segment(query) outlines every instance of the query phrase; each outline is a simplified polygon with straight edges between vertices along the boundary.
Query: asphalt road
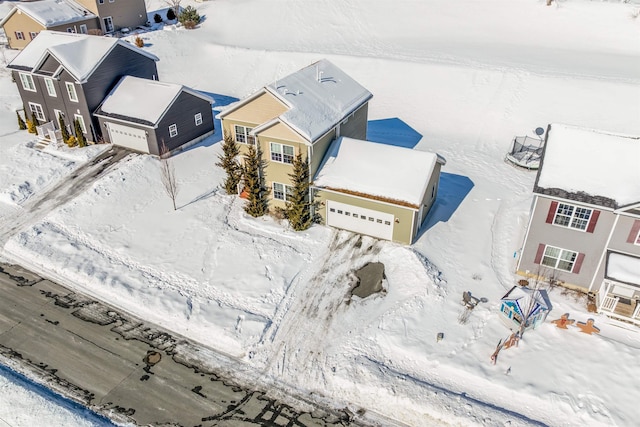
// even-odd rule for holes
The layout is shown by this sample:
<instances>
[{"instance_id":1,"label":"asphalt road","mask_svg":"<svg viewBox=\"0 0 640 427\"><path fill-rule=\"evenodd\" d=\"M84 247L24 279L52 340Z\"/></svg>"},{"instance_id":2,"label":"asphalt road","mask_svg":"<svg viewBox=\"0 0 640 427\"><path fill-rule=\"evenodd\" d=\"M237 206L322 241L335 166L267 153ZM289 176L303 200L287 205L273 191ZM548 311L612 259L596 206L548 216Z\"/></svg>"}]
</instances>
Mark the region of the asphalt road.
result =
<instances>
[{"instance_id":1,"label":"asphalt road","mask_svg":"<svg viewBox=\"0 0 640 427\"><path fill-rule=\"evenodd\" d=\"M295 411L291 406L267 397L265 393L235 384L203 365L199 367L195 353L211 351L130 316L94 299L78 294L18 267L0 264L0 361L20 366L20 370L50 388L118 422L133 422L139 425L220 426L309 426L350 425L348 413L334 413L319 409L311 413Z\"/></svg>"}]
</instances>

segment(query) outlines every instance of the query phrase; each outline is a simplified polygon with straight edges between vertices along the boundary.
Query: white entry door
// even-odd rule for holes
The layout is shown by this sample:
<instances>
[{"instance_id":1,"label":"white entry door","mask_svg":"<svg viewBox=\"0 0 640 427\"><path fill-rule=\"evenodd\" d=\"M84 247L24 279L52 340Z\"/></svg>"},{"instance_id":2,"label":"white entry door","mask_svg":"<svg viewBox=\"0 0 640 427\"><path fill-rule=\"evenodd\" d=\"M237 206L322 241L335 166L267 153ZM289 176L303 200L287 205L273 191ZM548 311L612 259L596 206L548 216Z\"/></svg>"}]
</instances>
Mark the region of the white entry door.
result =
<instances>
[{"instance_id":1,"label":"white entry door","mask_svg":"<svg viewBox=\"0 0 640 427\"><path fill-rule=\"evenodd\" d=\"M135 128L117 124L107 122L107 127L110 137L111 142L112 144L128 148L140 152L149 153L149 149L147 141L146 131Z\"/></svg>"},{"instance_id":2,"label":"white entry door","mask_svg":"<svg viewBox=\"0 0 640 427\"><path fill-rule=\"evenodd\" d=\"M393 236L394 219L394 215L351 205L328 200L326 209L327 225L387 240L392 240Z\"/></svg>"}]
</instances>

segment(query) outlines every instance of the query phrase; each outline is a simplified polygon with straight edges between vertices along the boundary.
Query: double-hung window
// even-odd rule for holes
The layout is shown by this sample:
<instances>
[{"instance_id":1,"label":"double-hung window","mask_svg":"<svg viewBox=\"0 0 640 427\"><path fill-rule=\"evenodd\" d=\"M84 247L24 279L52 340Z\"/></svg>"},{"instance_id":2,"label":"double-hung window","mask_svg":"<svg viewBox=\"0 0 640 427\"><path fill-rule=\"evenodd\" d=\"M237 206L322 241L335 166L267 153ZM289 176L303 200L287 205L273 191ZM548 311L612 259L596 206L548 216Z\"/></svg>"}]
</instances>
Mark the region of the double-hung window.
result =
<instances>
[{"instance_id":1,"label":"double-hung window","mask_svg":"<svg viewBox=\"0 0 640 427\"><path fill-rule=\"evenodd\" d=\"M66 89L70 100L74 102L78 102L78 98L74 83L70 82L65 82Z\"/></svg>"},{"instance_id":2,"label":"double-hung window","mask_svg":"<svg viewBox=\"0 0 640 427\"><path fill-rule=\"evenodd\" d=\"M175 124L173 124L169 126L169 134L172 138L178 135L177 125Z\"/></svg>"},{"instance_id":3,"label":"double-hung window","mask_svg":"<svg viewBox=\"0 0 640 427\"><path fill-rule=\"evenodd\" d=\"M17 40L25 40L24 33L21 31L16 31L15 34Z\"/></svg>"},{"instance_id":4,"label":"double-hung window","mask_svg":"<svg viewBox=\"0 0 640 427\"><path fill-rule=\"evenodd\" d=\"M29 106L30 110L39 121L46 121L43 109L41 105L31 102L29 102Z\"/></svg>"},{"instance_id":5,"label":"double-hung window","mask_svg":"<svg viewBox=\"0 0 640 427\"><path fill-rule=\"evenodd\" d=\"M292 196L293 187L283 184L274 182L272 186L273 190L273 197L276 199L286 201Z\"/></svg>"},{"instance_id":6,"label":"double-hung window","mask_svg":"<svg viewBox=\"0 0 640 427\"><path fill-rule=\"evenodd\" d=\"M202 114L203 113L196 113L194 117L196 127L202 124L203 123Z\"/></svg>"},{"instance_id":7,"label":"double-hung window","mask_svg":"<svg viewBox=\"0 0 640 427\"><path fill-rule=\"evenodd\" d=\"M291 164L293 163L294 153L294 147L277 143L270 143L271 160L273 161Z\"/></svg>"},{"instance_id":8,"label":"double-hung window","mask_svg":"<svg viewBox=\"0 0 640 427\"><path fill-rule=\"evenodd\" d=\"M239 143L247 144L251 145L255 145L255 137L251 134L252 128L245 127L243 126L235 125L235 141Z\"/></svg>"},{"instance_id":9,"label":"double-hung window","mask_svg":"<svg viewBox=\"0 0 640 427\"><path fill-rule=\"evenodd\" d=\"M569 272L572 272L579 253L576 252L547 245L545 248L541 262L541 264L552 268Z\"/></svg>"},{"instance_id":10,"label":"double-hung window","mask_svg":"<svg viewBox=\"0 0 640 427\"><path fill-rule=\"evenodd\" d=\"M23 88L24 89L28 91L35 92L36 92L36 90L32 75L24 73L19 73L19 75Z\"/></svg>"},{"instance_id":11,"label":"double-hung window","mask_svg":"<svg viewBox=\"0 0 640 427\"><path fill-rule=\"evenodd\" d=\"M49 78L45 78L44 80L48 95L52 97L57 97L57 95L53 79Z\"/></svg>"},{"instance_id":12,"label":"double-hung window","mask_svg":"<svg viewBox=\"0 0 640 427\"><path fill-rule=\"evenodd\" d=\"M553 220L553 224L566 227L584 231L586 230L593 211L592 209L580 207L564 203L558 203L554 219Z\"/></svg>"},{"instance_id":13,"label":"double-hung window","mask_svg":"<svg viewBox=\"0 0 640 427\"><path fill-rule=\"evenodd\" d=\"M35 38L38 34L38 32L31 32L29 33L30 35L31 40L35 39Z\"/></svg>"}]
</instances>

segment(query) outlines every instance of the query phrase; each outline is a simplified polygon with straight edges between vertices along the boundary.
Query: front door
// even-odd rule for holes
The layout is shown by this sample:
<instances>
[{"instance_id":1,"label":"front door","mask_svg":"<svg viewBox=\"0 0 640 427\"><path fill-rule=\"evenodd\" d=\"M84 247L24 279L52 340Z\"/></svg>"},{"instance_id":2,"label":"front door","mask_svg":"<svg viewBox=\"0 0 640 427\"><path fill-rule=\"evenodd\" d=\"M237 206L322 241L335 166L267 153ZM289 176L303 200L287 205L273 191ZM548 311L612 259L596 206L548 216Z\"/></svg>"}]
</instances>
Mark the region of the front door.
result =
<instances>
[{"instance_id":1,"label":"front door","mask_svg":"<svg viewBox=\"0 0 640 427\"><path fill-rule=\"evenodd\" d=\"M81 24L79 28L80 28L80 33L83 34L87 34L88 32L88 28L86 24Z\"/></svg>"},{"instance_id":2,"label":"front door","mask_svg":"<svg viewBox=\"0 0 640 427\"><path fill-rule=\"evenodd\" d=\"M105 31L107 33L113 32L114 31L113 20L112 22L112 17L108 16L103 19Z\"/></svg>"}]
</instances>

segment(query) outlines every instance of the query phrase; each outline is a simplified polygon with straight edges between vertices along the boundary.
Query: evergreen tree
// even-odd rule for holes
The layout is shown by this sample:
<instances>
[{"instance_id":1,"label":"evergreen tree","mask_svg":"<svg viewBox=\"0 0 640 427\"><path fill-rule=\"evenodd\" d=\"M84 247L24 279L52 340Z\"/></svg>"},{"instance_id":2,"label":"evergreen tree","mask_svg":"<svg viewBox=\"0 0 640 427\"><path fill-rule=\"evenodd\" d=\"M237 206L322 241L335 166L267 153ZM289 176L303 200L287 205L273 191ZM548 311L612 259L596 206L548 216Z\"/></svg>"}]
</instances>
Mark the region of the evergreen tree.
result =
<instances>
[{"instance_id":1,"label":"evergreen tree","mask_svg":"<svg viewBox=\"0 0 640 427\"><path fill-rule=\"evenodd\" d=\"M245 190L248 195L246 204L244 210L250 215L254 217L259 217L268 213L268 202L267 197L268 191L265 185L263 173L265 165L259 145L257 146L250 146L248 152L244 157L243 177L244 177Z\"/></svg>"},{"instance_id":2,"label":"evergreen tree","mask_svg":"<svg viewBox=\"0 0 640 427\"><path fill-rule=\"evenodd\" d=\"M219 161L215 165L224 169L226 173L226 178L223 185L227 194L236 194L238 185L242 175L242 168L237 159L240 152L240 149L238 145L230 135L225 130L222 147L223 153L218 156Z\"/></svg>"},{"instance_id":3,"label":"evergreen tree","mask_svg":"<svg viewBox=\"0 0 640 427\"><path fill-rule=\"evenodd\" d=\"M66 142L69 140L70 135L67 129L66 124L62 115L61 113L58 117L59 126L60 128L63 141Z\"/></svg>"},{"instance_id":4,"label":"evergreen tree","mask_svg":"<svg viewBox=\"0 0 640 427\"><path fill-rule=\"evenodd\" d=\"M86 142L80 123L78 119L74 119L74 128L77 140L79 147L84 147L87 145Z\"/></svg>"},{"instance_id":5,"label":"evergreen tree","mask_svg":"<svg viewBox=\"0 0 640 427\"><path fill-rule=\"evenodd\" d=\"M17 115L18 125L20 130L26 130L27 128L27 126L25 122L22 118L19 112L17 110Z\"/></svg>"},{"instance_id":6,"label":"evergreen tree","mask_svg":"<svg viewBox=\"0 0 640 427\"><path fill-rule=\"evenodd\" d=\"M35 134L37 133L37 129L36 128L39 124L37 118L36 118L34 113L32 111L31 118L31 119L27 121L27 126L29 134L30 133Z\"/></svg>"},{"instance_id":7,"label":"evergreen tree","mask_svg":"<svg viewBox=\"0 0 640 427\"><path fill-rule=\"evenodd\" d=\"M293 184L291 191L287 196L287 201L285 211L285 215L293 229L297 231L303 231L310 227L314 221L313 212L314 203L310 194L309 165L307 157L303 158L299 152L294 159L293 164L293 171L289 175Z\"/></svg>"}]
</instances>

